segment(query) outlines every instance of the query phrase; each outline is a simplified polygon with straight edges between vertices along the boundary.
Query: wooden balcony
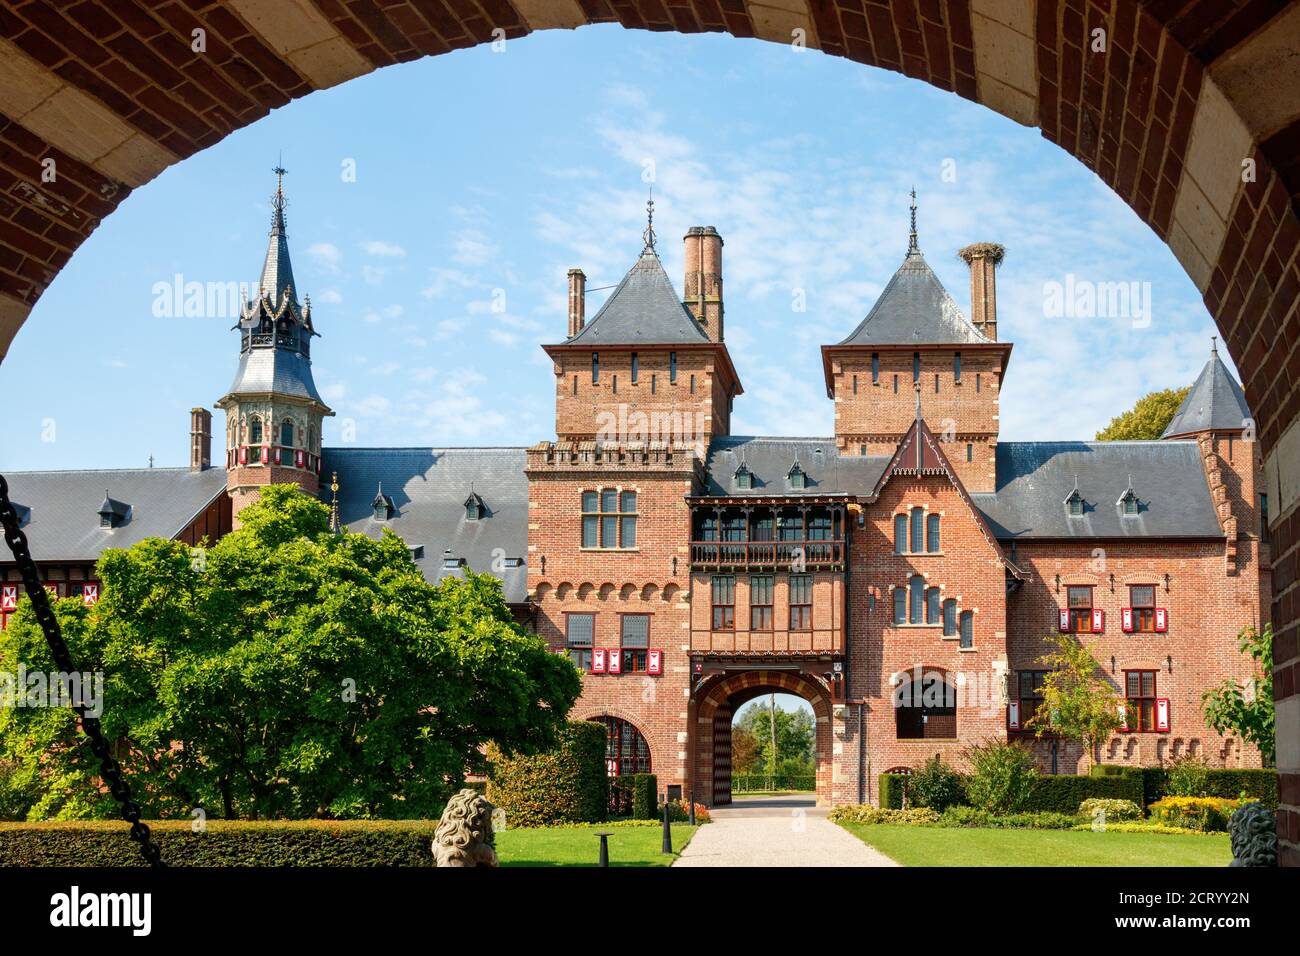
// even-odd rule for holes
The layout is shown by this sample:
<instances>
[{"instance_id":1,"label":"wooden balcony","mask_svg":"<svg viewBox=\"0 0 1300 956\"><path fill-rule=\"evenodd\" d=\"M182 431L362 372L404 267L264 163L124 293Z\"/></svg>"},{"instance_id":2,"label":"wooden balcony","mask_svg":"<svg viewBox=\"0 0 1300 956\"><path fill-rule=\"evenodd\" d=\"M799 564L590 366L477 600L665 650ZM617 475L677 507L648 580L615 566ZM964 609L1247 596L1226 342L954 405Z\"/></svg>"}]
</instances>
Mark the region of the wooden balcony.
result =
<instances>
[{"instance_id":1,"label":"wooden balcony","mask_svg":"<svg viewBox=\"0 0 1300 956\"><path fill-rule=\"evenodd\" d=\"M783 570L838 570L843 568L845 559L844 540L815 540L745 541L695 541L691 543L691 565L693 570L760 569Z\"/></svg>"},{"instance_id":2,"label":"wooden balcony","mask_svg":"<svg viewBox=\"0 0 1300 956\"><path fill-rule=\"evenodd\" d=\"M691 631L691 654L721 654L739 657L765 657L799 655L842 655L844 651L844 633L840 626L830 626L805 630L737 631L715 631L711 630Z\"/></svg>"}]
</instances>

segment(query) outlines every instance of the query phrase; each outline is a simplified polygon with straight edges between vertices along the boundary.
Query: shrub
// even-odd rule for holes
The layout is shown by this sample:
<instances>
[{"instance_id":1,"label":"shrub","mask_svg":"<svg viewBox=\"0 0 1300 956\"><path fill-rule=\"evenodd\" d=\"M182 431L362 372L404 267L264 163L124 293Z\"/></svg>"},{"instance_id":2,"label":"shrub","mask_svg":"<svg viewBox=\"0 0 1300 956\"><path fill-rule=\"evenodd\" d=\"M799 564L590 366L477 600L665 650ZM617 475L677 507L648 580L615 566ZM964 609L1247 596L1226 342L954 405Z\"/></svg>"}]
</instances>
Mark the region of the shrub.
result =
<instances>
[{"instance_id":1,"label":"shrub","mask_svg":"<svg viewBox=\"0 0 1300 956\"><path fill-rule=\"evenodd\" d=\"M383 821L208 821L204 832L194 833L189 819L148 822L154 839L158 842L164 862L173 867L333 867L354 866L433 867L432 845L437 820ZM119 821L76 821L54 823L0 824L0 867L30 866L118 867L146 865L136 844L128 838L126 824Z\"/></svg>"},{"instance_id":2,"label":"shrub","mask_svg":"<svg viewBox=\"0 0 1300 956\"><path fill-rule=\"evenodd\" d=\"M965 754L974 771L966 783L965 794L971 805L994 814L1007 814L1021 809L1028 800L1038 774L1032 755L1027 749L1017 744L991 740L981 745L969 748Z\"/></svg>"},{"instance_id":3,"label":"shrub","mask_svg":"<svg viewBox=\"0 0 1300 956\"><path fill-rule=\"evenodd\" d=\"M1108 825L1113 822L1129 821L1141 819L1143 810L1136 802L1128 799L1104 798L1088 798L1079 805L1079 815L1093 822L1100 822Z\"/></svg>"},{"instance_id":4,"label":"shrub","mask_svg":"<svg viewBox=\"0 0 1300 956\"><path fill-rule=\"evenodd\" d=\"M1164 825L1195 830L1218 832L1226 831L1231 814L1242 805L1242 801L1214 797L1168 796L1152 804L1149 808L1152 819Z\"/></svg>"},{"instance_id":5,"label":"shrub","mask_svg":"<svg viewBox=\"0 0 1300 956\"><path fill-rule=\"evenodd\" d=\"M962 778L954 769L943 763L940 757L936 756L926 761L922 768L913 772L908 778L907 792L910 804L915 807L931 809L939 813L962 800Z\"/></svg>"},{"instance_id":6,"label":"shrub","mask_svg":"<svg viewBox=\"0 0 1300 956\"><path fill-rule=\"evenodd\" d=\"M1023 809L1029 811L1043 811L1074 815L1083 801L1092 798L1111 798L1129 800L1138 804L1142 799L1142 780L1140 776L1133 774L1117 776L1038 775Z\"/></svg>"},{"instance_id":7,"label":"shrub","mask_svg":"<svg viewBox=\"0 0 1300 956\"><path fill-rule=\"evenodd\" d=\"M487 753L490 767L487 796L491 802L505 810L508 826L532 827L565 822L598 822L606 819L609 805L609 779L605 760L606 730L603 724L592 722L571 722L561 731L558 746L539 754L506 756L494 745L490 745Z\"/></svg>"},{"instance_id":8,"label":"shrub","mask_svg":"<svg viewBox=\"0 0 1300 956\"><path fill-rule=\"evenodd\" d=\"M1165 835L1184 835L1207 836L1214 835L1212 831L1204 831L1170 826L1151 821L1125 821L1116 823L1108 823L1105 827L1105 832L1134 833L1151 833ZM1082 831L1089 831L1095 829L1091 823L1074 825L1071 830Z\"/></svg>"},{"instance_id":9,"label":"shrub","mask_svg":"<svg viewBox=\"0 0 1300 956\"><path fill-rule=\"evenodd\" d=\"M1276 810L1278 802L1278 778L1276 769L1209 769L1207 773L1206 788L1209 796L1236 799L1251 799L1259 801L1271 810Z\"/></svg>"},{"instance_id":10,"label":"shrub","mask_svg":"<svg viewBox=\"0 0 1300 956\"><path fill-rule=\"evenodd\" d=\"M837 805L830 811L829 820L836 823L915 825L928 825L936 823L940 817L940 813L928 808L894 809L877 807L867 804L860 805Z\"/></svg>"},{"instance_id":11,"label":"shrub","mask_svg":"<svg viewBox=\"0 0 1300 956\"><path fill-rule=\"evenodd\" d=\"M1203 797L1209 796L1209 768L1200 756L1186 755L1174 761L1168 768L1165 789L1165 794L1169 796Z\"/></svg>"},{"instance_id":12,"label":"shrub","mask_svg":"<svg viewBox=\"0 0 1300 956\"><path fill-rule=\"evenodd\" d=\"M880 774L879 779L879 803L881 807L895 809L902 809L907 789L908 774Z\"/></svg>"},{"instance_id":13,"label":"shrub","mask_svg":"<svg viewBox=\"0 0 1300 956\"><path fill-rule=\"evenodd\" d=\"M689 822L689 801L684 799L671 801L668 805L670 822ZM695 806L696 820L697 824L703 824L712 822L709 810L698 802ZM662 822L664 804L658 803L656 818Z\"/></svg>"}]
</instances>

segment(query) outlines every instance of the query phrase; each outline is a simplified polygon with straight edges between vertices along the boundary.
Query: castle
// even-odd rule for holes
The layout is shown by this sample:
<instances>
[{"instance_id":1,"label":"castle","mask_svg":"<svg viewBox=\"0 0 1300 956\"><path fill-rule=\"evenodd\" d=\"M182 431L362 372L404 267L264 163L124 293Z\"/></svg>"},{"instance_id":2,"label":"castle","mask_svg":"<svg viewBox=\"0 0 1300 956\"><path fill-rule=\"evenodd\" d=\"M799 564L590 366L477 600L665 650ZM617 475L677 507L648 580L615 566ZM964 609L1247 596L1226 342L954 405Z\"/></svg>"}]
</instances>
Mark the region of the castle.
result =
<instances>
[{"instance_id":1,"label":"castle","mask_svg":"<svg viewBox=\"0 0 1300 956\"><path fill-rule=\"evenodd\" d=\"M1225 677L1250 678L1236 633L1268 619L1270 572L1261 462L1243 392L1214 351L1161 440L1128 442L1001 442L999 398L1013 346L998 337L996 274L1004 250L992 242L964 248L972 285L968 320L919 250L915 206L903 261L859 326L821 350L827 399L834 404L834 435L822 437L732 436L730 414L743 388L724 337L723 239L711 225L687 230L682 294L661 266L651 219L639 257L593 317L587 319L585 274L569 270L567 335L546 347L555 375L555 436L527 448L321 447L323 420L332 414L311 378L313 315L293 280L281 186L276 189L270 240L256 297L241 310L238 370L225 397L224 458L213 466L211 413L192 410L190 468L11 473L10 486L50 590L97 600L94 564L102 550L156 535L195 543L227 533L264 484L292 482L330 504L337 525L370 536L396 531L429 581L473 571L495 574L516 617L584 671L584 690L572 716L606 723L610 773L646 772L712 806L730 801L731 718L748 700L776 690L809 700L815 717L818 802L874 802L878 773L915 767L936 754L960 767L966 747L992 738L1026 741L1047 773L1076 773L1087 763L1077 743L1034 736L1025 725L1041 704L1045 634L1078 633L1122 699L1126 725L1099 748L1105 762L1149 766L1194 753L1216 766L1259 766L1256 748L1206 727L1200 695ZM22 590L11 562L0 564L0 625Z\"/></svg>"}]
</instances>

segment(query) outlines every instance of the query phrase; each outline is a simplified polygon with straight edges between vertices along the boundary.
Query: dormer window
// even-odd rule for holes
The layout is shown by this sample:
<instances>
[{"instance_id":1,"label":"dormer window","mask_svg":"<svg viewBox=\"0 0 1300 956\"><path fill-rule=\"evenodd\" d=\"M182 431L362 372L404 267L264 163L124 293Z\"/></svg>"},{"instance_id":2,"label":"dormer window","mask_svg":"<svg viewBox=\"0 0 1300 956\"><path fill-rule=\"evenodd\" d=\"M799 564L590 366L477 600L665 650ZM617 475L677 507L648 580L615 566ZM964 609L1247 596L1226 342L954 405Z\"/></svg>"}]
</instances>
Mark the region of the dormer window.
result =
<instances>
[{"instance_id":1,"label":"dormer window","mask_svg":"<svg viewBox=\"0 0 1300 956\"><path fill-rule=\"evenodd\" d=\"M483 517L485 510L485 506L482 498L472 491L464 503L466 521L476 521Z\"/></svg>"},{"instance_id":2,"label":"dormer window","mask_svg":"<svg viewBox=\"0 0 1300 956\"><path fill-rule=\"evenodd\" d=\"M376 497L372 502L372 509L374 521L386 521L390 519L394 513L395 509L392 499L383 493L382 488L382 483L380 483Z\"/></svg>"},{"instance_id":3,"label":"dormer window","mask_svg":"<svg viewBox=\"0 0 1300 956\"><path fill-rule=\"evenodd\" d=\"M106 490L105 498L98 511L100 518L100 527L106 529L119 527L126 523L129 518L131 510L130 505L111 498Z\"/></svg>"},{"instance_id":4,"label":"dormer window","mask_svg":"<svg viewBox=\"0 0 1300 956\"><path fill-rule=\"evenodd\" d=\"M799 463L795 461L787 475L789 486L792 490L802 490L806 488L806 475Z\"/></svg>"},{"instance_id":5,"label":"dormer window","mask_svg":"<svg viewBox=\"0 0 1300 956\"><path fill-rule=\"evenodd\" d=\"M1128 516L1133 515L1137 515L1139 511L1139 502L1135 493L1130 488L1121 499L1119 503L1122 514Z\"/></svg>"},{"instance_id":6,"label":"dormer window","mask_svg":"<svg viewBox=\"0 0 1300 956\"><path fill-rule=\"evenodd\" d=\"M1082 516L1084 513L1085 502L1077 487L1066 500L1069 516Z\"/></svg>"},{"instance_id":7,"label":"dormer window","mask_svg":"<svg viewBox=\"0 0 1300 956\"><path fill-rule=\"evenodd\" d=\"M463 559L454 555L449 549L443 551L443 557L442 566L444 571L455 571L460 569L463 565Z\"/></svg>"},{"instance_id":8,"label":"dormer window","mask_svg":"<svg viewBox=\"0 0 1300 956\"><path fill-rule=\"evenodd\" d=\"M738 490L749 490L753 488L752 474L745 463L742 462L736 470L734 474L735 483Z\"/></svg>"}]
</instances>

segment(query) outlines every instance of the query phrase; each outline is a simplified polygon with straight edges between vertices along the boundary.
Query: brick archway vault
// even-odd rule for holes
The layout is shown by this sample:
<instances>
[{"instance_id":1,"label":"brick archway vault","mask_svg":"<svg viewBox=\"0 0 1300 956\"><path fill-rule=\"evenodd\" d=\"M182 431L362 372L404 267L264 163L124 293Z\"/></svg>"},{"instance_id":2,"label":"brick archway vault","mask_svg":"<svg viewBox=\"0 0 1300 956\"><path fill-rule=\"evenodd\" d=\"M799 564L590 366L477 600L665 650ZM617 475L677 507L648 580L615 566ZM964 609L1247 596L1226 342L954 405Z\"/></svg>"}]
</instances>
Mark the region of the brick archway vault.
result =
<instances>
[{"instance_id":1,"label":"brick archway vault","mask_svg":"<svg viewBox=\"0 0 1300 956\"><path fill-rule=\"evenodd\" d=\"M392 64L541 30L610 22L655 31L720 32L806 46L929 82L1036 128L1099 175L1169 246L1202 294L1241 373L1266 458L1272 508L1279 752L1284 796L1279 818L1287 862L1300 863L1300 631L1300 220L1300 0L613 0L92 0L56 5L40 0L0 0L0 357L42 293L90 232L131 192L167 168L296 98ZM44 160L55 159L59 176L46 183L41 174Z\"/></svg>"}]
</instances>

